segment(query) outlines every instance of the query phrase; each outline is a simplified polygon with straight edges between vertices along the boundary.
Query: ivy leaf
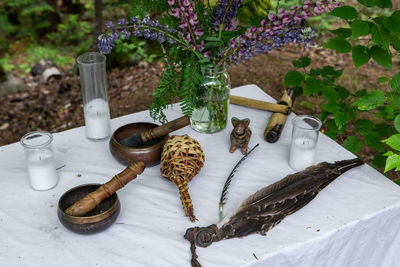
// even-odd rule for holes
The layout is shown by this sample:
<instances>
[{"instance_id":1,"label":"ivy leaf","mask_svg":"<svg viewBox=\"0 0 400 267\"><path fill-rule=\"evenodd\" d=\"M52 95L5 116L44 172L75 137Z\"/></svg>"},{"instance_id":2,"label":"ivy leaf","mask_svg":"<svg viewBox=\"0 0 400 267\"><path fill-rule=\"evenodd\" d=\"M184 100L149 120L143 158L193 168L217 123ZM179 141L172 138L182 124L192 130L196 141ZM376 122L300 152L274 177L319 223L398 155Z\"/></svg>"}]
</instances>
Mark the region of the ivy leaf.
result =
<instances>
[{"instance_id":1,"label":"ivy leaf","mask_svg":"<svg viewBox=\"0 0 400 267\"><path fill-rule=\"evenodd\" d=\"M362 143L360 139L359 139L355 136L350 136L344 141L343 145L345 148L353 153L357 153L362 147Z\"/></svg>"},{"instance_id":2,"label":"ivy leaf","mask_svg":"<svg viewBox=\"0 0 400 267\"><path fill-rule=\"evenodd\" d=\"M372 39L376 44L380 44L381 45L385 48L388 48L390 44L390 36L389 34L383 26L379 24L377 24L373 26L371 30Z\"/></svg>"},{"instance_id":3,"label":"ivy leaf","mask_svg":"<svg viewBox=\"0 0 400 267\"><path fill-rule=\"evenodd\" d=\"M343 129L345 125L346 125L348 121L348 117L346 113L344 112L338 111L334 113L334 117L335 123L337 126L339 130Z\"/></svg>"},{"instance_id":4,"label":"ivy leaf","mask_svg":"<svg viewBox=\"0 0 400 267\"><path fill-rule=\"evenodd\" d=\"M355 8L354 8L350 6L341 6L343 7L338 7L333 10L327 14L329 14L338 17L339 17L346 20L350 20L354 19L358 17L358 13Z\"/></svg>"},{"instance_id":5,"label":"ivy leaf","mask_svg":"<svg viewBox=\"0 0 400 267\"><path fill-rule=\"evenodd\" d=\"M359 110L365 111L374 109L375 108L384 104L386 99L386 98L383 92L379 90L374 90L363 96L361 97L355 102L352 105L356 106Z\"/></svg>"},{"instance_id":6,"label":"ivy leaf","mask_svg":"<svg viewBox=\"0 0 400 267\"><path fill-rule=\"evenodd\" d=\"M340 37L346 38L352 36L352 30L348 28L337 28L339 29L331 30L330 31L330 32Z\"/></svg>"},{"instance_id":7,"label":"ivy leaf","mask_svg":"<svg viewBox=\"0 0 400 267\"><path fill-rule=\"evenodd\" d=\"M396 130L400 133L400 114L396 116L394 120L394 126Z\"/></svg>"},{"instance_id":8,"label":"ivy leaf","mask_svg":"<svg viewBox=\"0 0 400 267\"><path fill-rule=\"evenodd\" d=\"M370 54L375 61L380 65L389 70L392 70L392 56L390 52L390 51L384 49L377 45L374 45L370 50Z\"/></svg>"},{"instance_id":9,"label":"ivy leaf","mask_svg":"<svg viewBox=\"0 0 400 267\"><path fill-rule=\"evenodd\" d=\"M304 79L304 77L303 73L296 71L289 71L285 76L284 81L284 85L287 86L299 86L303 83Z\"/></svg>"},{"instance_id":10,"label":"ivy leaf","mask_svg":"<svg viewBox=\"0 0 400 267\"><path fill-rule=\"evenodd\" d=\"M396 92L400 92L400 72L399 72L395 75L394 75L390 83L391 88Z\"/></svg>"},{"instance_id":11,"label":"ivy leaf","mask_svg":"<svg viewBox=\"0 0 400 267\"><path fill-rule=\"evenodd\" d=\"M372 132L374 125L370 120L360 119L355 122L356 131L357 130L359 134L363 135L367 135Z\"/></svg>"},{"instance_id":12,"label":"ivy leaf","mask_svg":"<svg viewBox=\"0 0 400 267\"><path fill-rule=\"evenodd\" d=\"M355 21L351 23L351 25L352 37L355 39L360 36L364 36L369 34L369 25L366 21L360 20L355 20Z\"/></svg>"},{"instance_id":13,"label":"ivy leaf","mask_svg":"<svg viewBox=\"0 0 400 267\"><path fill-rule=\"evenodd\" d=\"M312 77L307 77L306 80L306 84L304 88L304 94L310 95L320 92L325 86L325 84L319 79Z\"/></svg>"},{"instance_id":14,"label":"ivy leaf","mask_svg":"<svg viewBox=\"0 0 400 267\"><path fill-rule=\"evenodd\" d=\"M384 172L386 172L390 170L395 168L396 171L400 170L400 155L396 154L391 151L389 151L383 155L388 157L386 160L386 164Z\"/></svg>"},{"instance_id":15,"label":"ivy leaf","mask_svg":"<svg viewBox=\"0 0 400 267\"><path fill-rule=\"evenodd\" d=\"M370 56L367 47L360 45L357 46L354 46L352 49L352 56L353 62L357 70L360 66L361 66L369 62Z\"/></svg>"},{"instance_id":16,"label":"ivy leaf","mask_svg":"<svg viewBox=\"0 0 400 267\"><path fill-rule=\"evenodd\" d=\"M395 134L384 140L382 141L392 148L396 150L400 151L400 134Z\"/></svg>"},{"instance_id":17,"label":"ivy leaf","mask_svg":"<svg viewBox=\"0 0 400 267\"><path fill-rule=\"evenodd\" d=\"M322 47L334 50L340 53L347 53L351 51L351 45L342 37L333 37L335 38L331 38L329 41L322 44Z\"/></svg>"},{"instance_id":18,"label":"ivy leaf","mask_svg":"<svg viewBox=\"0 0 400 267\"><path fill-rule=\"evenodd\" d=\"M384 18L383 24L388 31L395 33L400 33L400 11L396 11L389 17L385 19Z\"/></svg>"},{"instance_id":19,"label":"ivy leaf","mask_svg":"<svg viewBox=\"0 0 400 267\"><path fill-rule=\"evenodd\" d=\"M298 60L293 60L292 63L294 67L299 68L305 68L309 66L311 62L311 58L307 57L302 57Z\"/></svg>"}]
</instances>

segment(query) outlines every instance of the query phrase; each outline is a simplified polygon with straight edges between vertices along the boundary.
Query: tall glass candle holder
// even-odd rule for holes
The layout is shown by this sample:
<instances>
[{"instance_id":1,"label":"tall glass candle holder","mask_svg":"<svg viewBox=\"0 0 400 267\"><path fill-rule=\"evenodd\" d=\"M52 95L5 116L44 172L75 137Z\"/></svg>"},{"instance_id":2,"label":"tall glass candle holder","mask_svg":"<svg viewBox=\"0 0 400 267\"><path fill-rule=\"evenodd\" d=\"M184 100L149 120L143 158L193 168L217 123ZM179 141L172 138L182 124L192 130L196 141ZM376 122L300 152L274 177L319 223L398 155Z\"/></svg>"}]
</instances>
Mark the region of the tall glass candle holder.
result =
<instances>
[{"instance_id":1,"label":"tall glass candle holder","mask_svg":"<svg viewBox=\"0 0 400 267\"><path fill-rule=\"evenodd\" d=\"M106 57L100 53L94 52L89 52L81 55L77 58L77 63L79 68L81 85L83 97L84 114L85 122L86 134L89 139L98 140L104 139L110 136L111 129L110 126L110 115L107 94L106 69Z\"/></svg>"},{"instance_id":2,"label":"tall glass candle holder","mask_svg":"<svg viewBox=\"0 0 400 267\"><path fill-rule=\"evenodd\" d=\"M311 116L305 115L294 117L293 122L292 140L291 144L289 160L289 164L291 168L297 171L303 170L308 167L314 164L315 159L315 155L318 138L319 131L322 125L321 121Z\"/></svg>"},{"instance_id":3,"label":"tall glass candle holder","mask_svg":"<svg viewBox=\"0 0 400 267\"><path fill-rule=\"evenodd\" d=\"M30 184L33 189L38 190L47 190L52 188L56 186L58 182L58 177L54 163L54 158L52 150L52 142L53 138L51 134L47 132L36 131L25 134L21 139L20 142L24 148L25 155Z\"/></svg>"}]
</instances>

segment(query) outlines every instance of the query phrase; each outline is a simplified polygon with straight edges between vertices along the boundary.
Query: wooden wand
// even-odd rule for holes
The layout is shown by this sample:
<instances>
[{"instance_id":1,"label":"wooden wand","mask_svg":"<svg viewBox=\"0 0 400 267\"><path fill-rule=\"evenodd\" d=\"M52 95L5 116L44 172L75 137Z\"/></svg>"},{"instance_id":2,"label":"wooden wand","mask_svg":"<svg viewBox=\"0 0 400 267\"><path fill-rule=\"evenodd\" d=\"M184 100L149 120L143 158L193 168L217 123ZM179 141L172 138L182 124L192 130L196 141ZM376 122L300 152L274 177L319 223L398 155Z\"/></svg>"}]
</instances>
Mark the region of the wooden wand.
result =
<instances>
[{"instance_id":1,"label":"wooden wand","mask_svg":"<svg viewBox=\"0 0 400 267\"><path fill-rule=\"evenodd\" d=\"M102 185L95 191L88 194L80 200L75 203L65 210L65 213L72 216L83 216L95 208L100 202L109 197L118 190L123 187L128 183L135 178L144 171L145 167L145 163L140 161L141 162L136 162L129 166L124 170L120 173L114 176L111 180L106 183Z\"/></svg>"},{"instance_id":2,"label":"wooden wand","mask_svg":"<svg viewBox=\"0 0 400 267\"><path fill-rule=\"evenodd\" d=\"M275 143L279 138L286 122L287 118L289 114L290 113L286 114L275 112L271 115L271 116L264 132L264 138L267 142L271 143ZM283 90L281 99L278 103L278 104L285 105L291 109L292 108L295 95L294 91L291 87L287 89Z\"/></svg>"}]
</instances>

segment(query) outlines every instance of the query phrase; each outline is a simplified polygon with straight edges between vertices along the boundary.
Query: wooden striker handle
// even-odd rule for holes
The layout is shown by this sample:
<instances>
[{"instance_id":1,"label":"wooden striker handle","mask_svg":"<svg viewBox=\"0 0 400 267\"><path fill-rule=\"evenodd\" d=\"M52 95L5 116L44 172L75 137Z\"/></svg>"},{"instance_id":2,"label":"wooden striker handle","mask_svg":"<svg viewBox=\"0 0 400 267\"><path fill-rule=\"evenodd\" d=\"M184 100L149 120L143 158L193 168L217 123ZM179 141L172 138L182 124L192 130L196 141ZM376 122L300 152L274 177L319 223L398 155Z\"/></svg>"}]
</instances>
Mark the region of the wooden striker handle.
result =
<instances>
[{"instance_id":1,"label":"wooden striker handle","mask_svg":"<svg viewBox=\"0 0 400 267\"><path fill-rule=\"evenodd\" d=\"M149 130L142 133L141 136L143 142L146 142L157 138L165 135L189 125L190 123L190 118L187 116L183 116L179 118L162 125Z\"/></svg>"},{"instance_id":2,"label":"wooden striker handle","mask_svg":"<svg viewBox=\"0 0 400 267\"><path fill-rule=\"evenodd\" d=\"M275 113L289 114L291 110L291 106L290 106L283 104L279 104L271 103L263 101L256 100L244 97L236 96L234 95L230 95L230 103L247 107L252 108L268 111L277 112Z\"/></svg>"},{"instance_id":3,"label":"wooden striker handle","mask_svg":"<svg viewBox=\"0 0 400 267\"><path fill-rule=\"evenodd\" d=\"M144 171L145 167L145 163L140 161L141 162L136 162L129 166L124 170L120 173L116 175L109 181L101 186L95 191L88 194L80 200L75 203L65 210L65 213L72 216L82 216L86 214L95 208L100 202L109 197L118 190L123 187L129 182L135 178Z\"/></svg>"}]
</instances>

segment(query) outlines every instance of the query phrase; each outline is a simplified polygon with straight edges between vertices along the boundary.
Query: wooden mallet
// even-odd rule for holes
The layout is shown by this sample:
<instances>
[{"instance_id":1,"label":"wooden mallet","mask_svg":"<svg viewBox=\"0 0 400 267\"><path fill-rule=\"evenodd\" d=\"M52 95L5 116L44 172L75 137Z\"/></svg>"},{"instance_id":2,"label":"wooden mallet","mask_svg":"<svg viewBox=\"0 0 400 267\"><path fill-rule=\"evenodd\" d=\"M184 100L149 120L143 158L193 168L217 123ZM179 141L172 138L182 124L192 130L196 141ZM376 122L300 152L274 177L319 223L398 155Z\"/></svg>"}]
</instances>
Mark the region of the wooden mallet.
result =
<instances>
[{"instance_id":1,"label":"wooden mallet","mask_svg":"<svg viewBox=\"0 0 400 267\"><path fill-rule=\"evenodd\" d=\"M92 210L105 199L109 197L136 177L144 171L145 167L145 162L135 162L120 173L114 176L111 180L106 183L102 185L95 191L88 194L65 210L65 213L72 216L83 216Z\"/></svg>"}]
</instances>

